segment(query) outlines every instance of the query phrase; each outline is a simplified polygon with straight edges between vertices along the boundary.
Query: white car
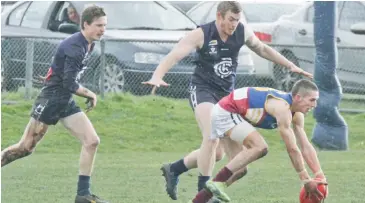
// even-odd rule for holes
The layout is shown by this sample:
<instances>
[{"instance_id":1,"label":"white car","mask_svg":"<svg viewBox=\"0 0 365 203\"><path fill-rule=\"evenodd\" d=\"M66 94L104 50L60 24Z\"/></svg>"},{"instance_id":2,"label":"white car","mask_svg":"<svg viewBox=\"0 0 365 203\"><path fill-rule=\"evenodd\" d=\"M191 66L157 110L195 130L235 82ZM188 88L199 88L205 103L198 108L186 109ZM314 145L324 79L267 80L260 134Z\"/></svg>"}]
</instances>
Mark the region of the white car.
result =
<instances>
[{"instance_id":1,"label":"white car","mask_svg":"<svg viewBox=\"0 0 365 203\"><path fill-rule=\"evenodd\" d=\"M354 34L350 28L354 26L358 26L361 22L365 22L365 1L341 1L336 3L337 5L337 14L338 21L336 33L338 52L338 62L337 73L344 91L354 93L363 92L365 88L365 56L365 36ZM275 24L275 28L272 33L273 42L276 44L289 45L293 45L290 50L293 56L301 68L313 73L314 69L315 52L314 43L314 6L313 1L309 3L307 3L291 15L281 17ZM283 81L287 83L293 78L289 74L281 78L277 75L277 81Z\"/></svg>"}]
</instances>

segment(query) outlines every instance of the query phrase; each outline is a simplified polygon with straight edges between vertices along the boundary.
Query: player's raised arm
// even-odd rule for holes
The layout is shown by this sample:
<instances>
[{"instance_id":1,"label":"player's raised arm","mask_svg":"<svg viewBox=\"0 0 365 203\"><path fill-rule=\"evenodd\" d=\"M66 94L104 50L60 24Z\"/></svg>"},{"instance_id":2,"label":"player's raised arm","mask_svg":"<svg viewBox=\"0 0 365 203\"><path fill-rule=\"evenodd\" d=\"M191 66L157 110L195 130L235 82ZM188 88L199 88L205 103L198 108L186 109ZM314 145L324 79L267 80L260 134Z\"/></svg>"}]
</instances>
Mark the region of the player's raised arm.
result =
<instances>
[{"instance_id":1,"label":"player's raised arm","mask_svg":"<svg viewBox=\"0 0 365 203\"><path fill-rule=\"evenodd\" d=\"M262 42L254 35L250 35L246 41L246 43L247 47L251 49L253 51L258 55L277 64L281 65L289 69L293 72L295 72L303 75L310 78L313 78L312 74L309 73L305 71L298 67L293 63L286 58L277 51L266 44ZM248 25L246 29L250 29ZM252 32L248 31L246 32L250 33Z\"/></svg>"},{"instance_id":2,"label":"player's raised arm","mask_svg":"<svg viewBox=\"0 0 365 203\"><path fill-rule=\"evenodd\" d=\"M204 34L201 28L197 28L189 33L179 41L169 54L163 59L154 72L152 77L149 81L145 82L142 82L142 84L146 84L155 86L159 87L160 85L163 86L168 86L168 84L162 80L162 79L167 72L178 62L185 57L194 50L194 49L199 48L203 45L204 41Z\"/></svg>"},{"instance_id":3,"label":"player's raised arm","mask_svg":"<svg viewBox=\"0 0 365 203\"><path fill-rule=\"evenodd\" d=\"M294 133L298 141L304 160L305 160L309 167L315 175L316 178L325 179L324 173L321 169L320 163L318 159L317 154L314 148L308 139L306 133L304 129L304 114L299 112L296 112L293 119L293 127Z\"/></svg>"}]
</instances>

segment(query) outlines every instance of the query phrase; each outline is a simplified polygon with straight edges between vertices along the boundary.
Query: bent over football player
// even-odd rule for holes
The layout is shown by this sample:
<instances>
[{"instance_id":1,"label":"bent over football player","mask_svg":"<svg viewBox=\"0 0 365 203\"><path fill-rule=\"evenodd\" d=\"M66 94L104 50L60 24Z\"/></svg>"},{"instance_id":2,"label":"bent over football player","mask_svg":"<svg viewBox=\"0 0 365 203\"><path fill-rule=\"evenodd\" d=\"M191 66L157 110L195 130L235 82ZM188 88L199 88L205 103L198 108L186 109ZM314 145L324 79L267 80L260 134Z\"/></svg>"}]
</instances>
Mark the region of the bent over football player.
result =
<instances>
[{"instance_id":1,"label":"bent over football player","mask_svg":"<svg viewBox=\"0 0 365 203\"><path fill-rule=\"evenodd\" d=\"M223 1L218 3L216 14L216 20L202 25L190 32L178 42L174 48L161 62L154 72L152 78L148 81L142 83L157 87L169 85L163 79L164 75L178 62L190 53L196 50L196 56L194 72L191 77L190 88L190 97L189 102L195 115L196 120L202 136L202 140L200 148L193 151L182 158L172 163L167 163L162 165L161 169L166 182L166 190L171 199L177 200L178 183L180 175L194 168L198 168L199 173L198 182L198 191L201 190L212 174L215 162L221 160L225 153L224 147L216 140L209 140L211 125L210 127L209 116L214 105L223 97L228 95L234 88L237 67L239 62L238 58L241 48L245 45L258 55L277 64L279 64L293 72L309 77L313 75L304 71L288 60L277 51L260 41L255 35L252 29L246 24L242 23L242 7L240 3L236 1ZM213 153L211 151L217 144L218 146ZM212 157L207 155L212 153Z\"/></svg>"},{"instance_id":2,"label":"bent over football player","mask_svg":"<svg viewBox=\"0 0 365 203\"><path fill-rule=\"evenodd\" d=\"M319 94L318 88L312 81L302 79L296 82L293 87L290 93L283 92L275 89L260 87L248 87L237 89L222 99L214 106L211 116L211 125L212 127L210 140L220 139L224 143L225 149L230 151L229 155L231 160L224 168L220 170L213 180L206 183L205 189L201 190L192 201L194 203L206 203L213 195L222 201L226 202L230 202L230 197L225 193L224 189L242 176L242 172L246 173L248 164L265 156L268 152L268 146L264 139L254 127L271 130L277 128L286 146L287 151L294 167L300 179L304 185L308 195L313 195L318 198L323 195L317 189L318 184L327 184L314 148L308 140L307 136L304 130L304 115L315 107ZM316 178L320 178L323 181L312 180L306 169L304 164L303 157ZM296 145L298 140L301 149Z\"/></svg>"},{"instance_id":3,"label":"bent over football player","mask_svg":"<svg viewBox=\"0 0 365 203\"><path fill-rule=\"evenodd\" d=\"M4 149L1 153L1 165L2 167L16 160L30 155L46 133L49 125L55 125L60 121L71 134L80 140L82 146L79 163L79 176L77 194L75 199L75 203L106 203L106 202L90 192L90 178L94 163L95 156L100 140L92 124L84 112L82 112L73 99L73 94L86 98L89 103L88 111L95 107L97 102L96 94L86 88L81 86L78 82L94 47L94 41L100 40L104 33L107 22L107 18L103 8L95 6L90 6L85 9L82 14L81 25L81 31L74 34L62 41L58 47L50 68L45 78L44 86L35 101L33 107L30 120L26 128L20 141L16 144Z\"/></svg>"}]
</instances>

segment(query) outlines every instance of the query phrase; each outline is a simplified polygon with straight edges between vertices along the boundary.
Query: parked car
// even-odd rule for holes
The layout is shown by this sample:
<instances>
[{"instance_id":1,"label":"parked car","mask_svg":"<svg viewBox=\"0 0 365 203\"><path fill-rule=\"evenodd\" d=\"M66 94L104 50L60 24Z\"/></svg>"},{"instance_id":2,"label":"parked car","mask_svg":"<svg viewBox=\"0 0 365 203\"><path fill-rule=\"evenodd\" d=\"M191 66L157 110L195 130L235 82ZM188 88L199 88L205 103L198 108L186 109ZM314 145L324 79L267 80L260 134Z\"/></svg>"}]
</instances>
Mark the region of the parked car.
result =
<instances>
[{"instance_id":1,"label":"parked car","mask_svg":"<svg viewBox=\"0 0 365 203\"><path fill-rule=\"evenodd\" d=\"M272 31L274 28L275 23L281 16L293 13L299 8L302 3L293 1L279 2L272 2L272 3L256 1L242 1L241 4L243 8L242 22L249 25L254 31L258 38L265 43L275 43L272 35ZM216 2L207 1L209 2L201 2L188 11L187 14L192 20L198 24L204 24L216 20L216 13L219 2L215 1ZM257 54L250 50L245 46L243 50L245 51L249 51L251 56L252 56L255 69L255 75L259 78L261 78L260 86L274 86L273 79L276 81L274 76L272 64L267 60L260 57ZM290 59L292 56L290 53L283 50L284 55ZM284 68L278 67L279 71L287 71ZM279 84L276 88L282 89Z\"/></svg>"},{"instance_id":2,"label":"parked car","mask_svg":"<svg viewBox=\"0 0 365 203\"><path fill-rule=\"evenodd\" d=\"M340 1L336 2L337 8L338 20L336 34L338 53L338 66L336 70L342 85L344 92L359 93L365 92L365 80L363 79L365 76L365 57L365 35L357 35L352 32L350 28L353 26L358 26L358 24L365 21L365 1ZM314 48L304 48L300 46L314 47L314 7L313 2L309 2L292 14L287 16L283 16L280 20L276 22L276 26L272 35L275 43L287 45L293 45L291 51L294 57L302 68L310 72L314 72L314 66L315 52ZM282 77L286 79L291 77Z\"/></svg>"},{"instance_id":3,"label":"parked car","mask_svg":"<svg viewBox=\"0 0 365 203\"><path fill-rule=\"evenodd\" d=\"M46 74L52 59L53 54L59 42L73 33L79 30L76 18L80 15L87 4L95 4L104 7L108 17L108 23L104 38L105 44L106 65L102 68L100 42L95 46L94 56L88 65L81 82L86 86L95 90L103 89L107 92L116 92L129 91L136 94L145 94L149 92L149 87L141 85L142 81L148 80L159 63L173 47L177 41L189 31L198 26L184 14L169 3L161 2L139 2L69 1L29 1L17 3L2 13L2 63L5 67L4 71L4 87L8 90L16 90L18 86L24 84L27 50L27 43L32 39L34 52L33 57L33 77ZM158 93L169 95L186 97L188 93L188 85L194 66L194 52L172 68L165 78L167 82L172 83L170 88L161 88ZM246 77L247 73L252 71L252 65L238 67L239 77ZM104 85L101 88L100 70L105 70ZM76 12L76 17L68 15L67 9L73 7Z\"/></svg>"},{"instance_id":4,"label":"parked car","mask_svg":"<svg viewBox=\"0 0 365 203\"><path fill-rule=\"evenodd\" d=\"M11 6L13 4L17 2L15 1L1 1L1 12L5 11L5 10Z\"/></svg>"},{"instance_id":5,"label":"parked car","mask_svg":"<svg viewBox=\"0 0 365 203\"><path fill-rule=\"evenodd\" d=\"M185 12L189 11L192 7L199 3L199 1L168 1L169 3Z\"/></svg>"},{"instance_id":6,"label":"parked car","mask_svg":"<svg viewBox=\"0 0 365 203\"><path fill-rule=\"evenodd\" d=\"M364 22L358 23L352 26L351 27L351 31L355 34L365 35L365 20Z\"/></svg>"}]
</instances>

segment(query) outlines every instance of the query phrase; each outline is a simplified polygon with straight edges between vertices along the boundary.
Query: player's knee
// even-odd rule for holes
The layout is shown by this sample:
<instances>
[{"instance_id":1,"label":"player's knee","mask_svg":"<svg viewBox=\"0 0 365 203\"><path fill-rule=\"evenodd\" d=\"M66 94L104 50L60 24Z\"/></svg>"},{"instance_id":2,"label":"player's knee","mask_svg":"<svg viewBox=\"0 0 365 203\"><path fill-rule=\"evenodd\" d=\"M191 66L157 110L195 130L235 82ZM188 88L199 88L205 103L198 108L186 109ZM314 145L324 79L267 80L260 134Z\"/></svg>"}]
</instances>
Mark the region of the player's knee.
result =
<instances>
[{"instance_id":1,"label":"player's knee","mask_svg":"<svg viewBox=\"0 0 365 203\"><path fill-rule=\"evenodd\" d=\"M18 151L19 151L19 156L20 156L19 158L25 157L30 155L34 152L35 148L35 145L27 145L21 144Z\"/></svg>"},{"instance_id":2,"label":"player's knee","mask_svg":"<svg viewBox=\"0 0 365 203\"><path fill-rule=\"evenodd\" d=\"M99 137L95 135L96 136L94 136L88 140L88 141L84 143L84 147L89 148L97 148L100 143L100 139Z\"/></svg>"},{"instance_id":3,"label":"player's knee","mask_svg":"<svg viewBox=\"0 0 365 203\"><path fill-rule=\"evenodd\" d=\"M267 155L268 153L268 147L267 146L263 146L258 148L259 158L261 158Z\"/></svg>"},{"instance_id":4,"label":"player's knee","mask_svg":"<svg viewBox=\"0 0 365 203\"><path fill-rule=\"evenodd\" d=\"M225 155L224 150L220 148L219 147L216 151L216 161L219 161L223 159Z\"/></svg>"}]
</instances>

